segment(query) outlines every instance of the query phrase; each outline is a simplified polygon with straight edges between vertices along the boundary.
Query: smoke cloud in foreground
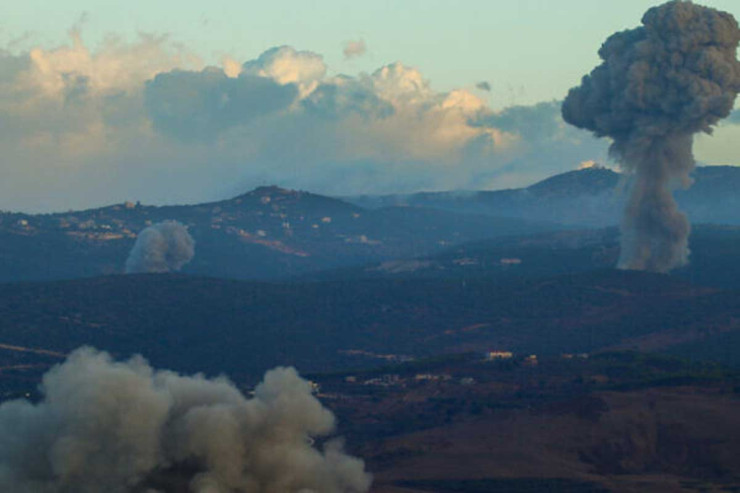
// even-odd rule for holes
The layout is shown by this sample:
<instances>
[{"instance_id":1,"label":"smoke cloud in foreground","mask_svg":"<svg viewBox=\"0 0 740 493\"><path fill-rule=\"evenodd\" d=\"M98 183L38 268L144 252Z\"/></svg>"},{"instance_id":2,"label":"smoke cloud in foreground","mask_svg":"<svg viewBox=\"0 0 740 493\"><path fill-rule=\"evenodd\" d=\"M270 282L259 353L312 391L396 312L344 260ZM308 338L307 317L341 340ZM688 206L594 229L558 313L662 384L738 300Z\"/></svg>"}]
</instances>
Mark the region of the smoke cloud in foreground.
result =
<instances>
[{"instance_id":1,"label":"smoke cloud in foreground","mask_svg":"<svg viewBox=\"0 0 740 493\"><path fill-rule=\"evenodd\" d=\"M200 375L183 376L167 371L154 371L141 356L125 362L114 362L108 354L89 348L82 348L72 353L66 361L45 374L41 388L43 399L37 405L19 399L0 405L0 490L18 493L113 493L169 491L152 486L150 478L173 468L188 471L189 491L196 493L297 492L346 493L365 492L369 487L370 479L361 460L346 455L337 441L330 441L320 451L312 445L312 437L326 437L334 429L334 416L312 396L310 385L291 368L278 368L267 372L262 383L256 388L254 398L247 399L225 378L210 380Z\"/></svg>"},{"instance_id":2,"label":"smoke cloud in foreground","mask_svg":"<svg viewBox=\"0 0 740 493\"><path fill-rule=\"evenodd\" d=\"M194 257L195 251L195 242L185 226L175 220L168 220L149 226L140 232L126 262L125 269L126 273L160 273L178 271Z\"/></svg>"},{"instance_id":3,"label":"smoke cloud in foreground","mask_svg":"<svg viewBox=\"0 0 740 493\"><path fill-rule=\"evenodd\" d=\"M610 151L626 170L635 175L623 220L620 268L666 272L687 263L690 226L687 217L679 210L671 192L674 186L689 187L695 163L692 151L693 134L700 132L711 133L712 126L731 113L740 85L740 64L736 56L740 35L737 22L731 14L680 0L676 0L648 10L641 20L644 26L612 34L598 52L604 62L583 78L581 86L571 89L562 107L563 118L573 125L613 139Z\"/></svg>"}]
</instances>

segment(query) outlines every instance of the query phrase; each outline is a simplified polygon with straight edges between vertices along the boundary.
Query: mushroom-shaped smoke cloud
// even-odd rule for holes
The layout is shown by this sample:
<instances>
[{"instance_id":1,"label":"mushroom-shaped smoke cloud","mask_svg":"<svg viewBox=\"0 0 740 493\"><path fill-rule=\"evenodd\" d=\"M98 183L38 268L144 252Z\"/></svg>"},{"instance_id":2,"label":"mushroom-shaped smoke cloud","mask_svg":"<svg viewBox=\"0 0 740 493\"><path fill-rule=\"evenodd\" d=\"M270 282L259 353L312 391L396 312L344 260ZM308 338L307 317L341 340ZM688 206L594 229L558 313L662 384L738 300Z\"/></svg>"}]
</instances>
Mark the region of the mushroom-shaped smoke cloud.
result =
<instances>
[{"instance_id":1,"label":"mushroom-shaped smoke cloud","mask_svg":"<svg viewBox=\"0 0 740 493\"><path fill-rule=\"evenodd\" d=\"M158 273L178 271L193 258L195 252L194 248L195 242L185 226L176 221L168 220L149 226L140 232L126 262L125 269L127 273Z\"/></svg>"},{"instance_id":2,"label":"mushroom-shaped smoke cloud","mask_svg":"<svg viewBox=\"0 0 740 493\"><path fill-rule=\"evenodd\" d=\"M120 493L185 491L182 486L163 486L168 472L176 471L186 490L195 493L299 492L360 493L368 490L370 481L361 460L346 455L337 441L328 441L321 451L313 446L313 438L331 434L335 417L312 396L310 385L291 368L280 368L269 371L251 399L246 398L225 378L209 380L199 375L190 377L152 369L141 356L125 362L114 362L108 354L84 347L71 354L67 361L49 371L42 380L43 399L35 405L23 399L0 404L0 491L19 493Z\"/></svg>"},{"instance_id":3,"label":"mushroom-shaped smoke cloud","mask_svg":"<svg viewBox=\"0 0 740 493\"><path fill-rule=\"evenodd\" d=\"M710 133L713 125L730 114L737 94L740 90L740 66L736 54L740 33L737 22L731 14L680 0L676 0L648 10L642 20L643 26L614 34L606 40L598 53L604 62L583 78L581 86L571 89L562 107L563 118L573 125L613 139L610 151L623 167L635 175L622 226L622 252L619 264L621 268L665 272L685 264L688 259L688 239L690 227L687 217L679 210L670 190L676 185L691 186L690 174L695 164L692 151L693 135L698 132Z\"/></svg>"}]
</instances>

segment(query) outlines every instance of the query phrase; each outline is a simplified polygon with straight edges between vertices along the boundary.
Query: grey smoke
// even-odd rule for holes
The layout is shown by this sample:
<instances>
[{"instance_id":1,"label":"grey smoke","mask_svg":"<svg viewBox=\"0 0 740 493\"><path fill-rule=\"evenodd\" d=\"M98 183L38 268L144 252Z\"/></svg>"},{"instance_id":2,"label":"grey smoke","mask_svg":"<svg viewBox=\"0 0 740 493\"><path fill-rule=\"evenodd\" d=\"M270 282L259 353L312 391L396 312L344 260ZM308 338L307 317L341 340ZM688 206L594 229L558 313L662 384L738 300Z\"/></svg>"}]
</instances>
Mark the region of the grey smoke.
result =
<instances>
[{"instance_id":1,"label":"grey smoke","mask_svg":"<svg viewBox=\"0 0 740 493\"><path fill-rule=\"evenodd\" d=\"M107 354L87 347L73 352L64 363L52 369L44 376L41 388L43 399L36 404L23 399L0 404L0 490L17 493L116 493L170 491L157 485L156 478L179 468L180 475L193 493L245 493L249 492L302 493L359 493L367 491L371 480L362 461L344 453L340 442L328 441L321 450L313 446L313 438L330 436L336 419L311 393L311 386L291 368L279 368L269 371L251 399L244 397L233 384L223 377L210 380L201 375L181 376L171 371L154 371L142 357L135 357L125 362L116 362Z\"/></svg>"},{"instance_id":2,"label":"grey smoke","mask_svg":"<svg viewBox=\"0 0 740 493\"><path fill-rule=\"evenodd\" d=\"M671 192L676 186L689 187L695 163L692 151L693 135L698 132L711 133L713 126L732 111L735 98L740 89L740 64L736 57L740 33L737 22L731 14L680 0L676 0L648 10L643 17L641 27L616 33L609 37L598 52L603 63L582 79L581 86L571 89L561 109L564 119L575 126L590 130L599 137L607 136L614 139L609 151L634 178L622 225L622 250L619 264L621 268L666 272L687 263L690 226L687 217L679 210Z\"/></svg>"},{"instance_id":3,"label":"grey smoke","mask_svg":"<svg viewBox=\"0 0 740 493\"><path fill-rule=\"evenodd\" d=\"M477 88L484 91L489 92L492 90L491 84L486 81L482 81L476 84L476 88Z\"/></svg>"},{"instance_id":4,"label":"grey smoke","mask_svg":"<svg viewBox=\"0 0 740 493\"><path fill-rule=\"evenodd\" d=\"M195 242L185 226L175 220L168 220L149 226L140 232L126 262L125 269L127 273L160 273L178 271L194 257L195 251Z\"/></svg>"}]
</instances>

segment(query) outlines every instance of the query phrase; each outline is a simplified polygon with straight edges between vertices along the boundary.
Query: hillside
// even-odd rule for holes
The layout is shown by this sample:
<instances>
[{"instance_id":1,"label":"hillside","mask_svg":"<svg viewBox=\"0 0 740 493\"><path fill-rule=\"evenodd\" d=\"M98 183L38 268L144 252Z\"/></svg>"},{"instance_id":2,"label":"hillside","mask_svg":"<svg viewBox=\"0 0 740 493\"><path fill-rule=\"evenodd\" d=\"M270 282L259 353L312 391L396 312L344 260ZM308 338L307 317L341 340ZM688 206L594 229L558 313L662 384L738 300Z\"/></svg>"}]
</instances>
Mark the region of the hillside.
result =
<instances>
[{"instance_id":1,"label":"hillside","mask_svg":"<svg viewBox=\"0 0 740 493\"><path fill-rule=\"evenodd\" d=\"M405 259L433 256L470 242L485 241L499 253L501 244L514 245L506 237L539 235L530 240L541 243L543 238L554 238L552 248L562 254L559 244L569 235L557 233L568 225L571 230L618 224L624 200L619 175L605 168L591 168L557 175L523 189L498 191L421 193L401 196L359 197L347 199L353 202L275 187L263 187L229 200L205 204L156 207L129 203L82 211L41 215L0 212L0 282L28 280L58 280L120 273L138 232L152 223L172 219L185 223L196 242L196 256L183 272L196 275L251 280L275 280L311 274L326 270L384 263L391 271L415 270ZM740 167L698 167L693 188L675 194L694 223L740 225L740 209L736 192L740 185ZM570 260L548 264L556 270L541 269L548 274L568 272L565 266L579 270L612 266L616 253L610 243L594 260L576 265ZM697 246L696 265L705 265L698 251L716 248L705 241L709 236L693 235L692 240ZM724 282L731 280L724 268L715 271ZM516 252L499 255L499 259L521 257ZM726 241L722 235L715 235L720 244Z\"/></svg>"},{"instance_id":2,"label":"hillside","mask_svg":"<svg viewBox=\"0 0 740 493\"><path fill-rule=\"evenodd\" d=\"M268 367L294 365L315 384L317 397L338 416L338 433L346 437L350 453L364 458L375 479L372 493L590 492L627 491L685 492L730 491L739 486L737 409L740 375L714 361L740 366L740 292L698 287L671 276L604 270L551 277L505 280L490 278L353 279L319 282L261 283L164 274L113 276L68 281L0 284L0 400L22 397L37 398L39 376L79 345L91 345L123 358L142 353L154 366L187 373L226 374L245 392L250 390ZM188 473L165 470L146 478L146 485L168 493L188 492Z\"/></svg>"},{"instance_id":3,"label":"hillside","mask_svg":"<svg viewBox=\"0 0 740 493\"><path fill-rule=\"evenodd\" d=\"M490 491L515 493L554 492L633 492L730 491L740 485L740 470L734 458L738 453L737 432L740 418L734 410L738 404L739 375L711 364L700 365L676 358L627 352L607 352L589 356L568 354L534 360L524 357L485 359L471 355L387 367L379 371L317 376L324 400L343 418L343 429L375 475L374 492L439 492L482 493Z\"/></svg>"},{"instance_id":4,"label":"hillside","mask_svg":"<svg viewBox=\"0 0 740 493\"><path fill-rule=\"evenodd\" d=\"M370 366L383 362L425 357L451 352L503 349L520 353L549 354L591 352L611 348L637 348L740 363L736 346L726 346L721 354L702 353L697 349L721 338L736 337L740 328L740 299L737 293L697 288L671 278L631 272L605 271L529 281L501 283L495 280L379 280L267 284L165 275L117 276L64 282L0 284L0 366L24 369L24 365L47 365L80 345L91 345L122 356L141 352L157 366L186 371L224 372L237 378L254 379L266 369L278 365L294 365L303 371L323 371Z\"/></svg>"},{"instance_id":5,"label":"hillside","mask_svg":"<svg viewBox=\"0 0 740 493\"><path fill-rule=\"evenodd\" d=\"M172 219L185 224L196 241L196 256L184 271L192 274L241 279L274 279L329 268L434 252L454 244L477 239L551 229L553 225L419 208L390 208L368 211L342 201L314 194L271 187L263 187L233 199L208 204L156 207L129 203L84 211L42 215L0 213L0 282L24 280L52 280L120 273L138 232L152 223Z\"/></svg>"},{"instance_id":6,"label":"hillside","mask_svg":"<svg viewBox=\"0 0 740 493\"><path fill-rule=\"evenodd\" d=\"M619 231L615 228L597 229L565 230L527 235L489 239L458 245L433 255L379 262L358 267L331 270L305 276L310 279L397 278L456 278L460 279L487 278L505 280L543 277L612 268L616 265L619 255ZM672 276L699 285L733 289L740 289L740 251L737 247L740 242L740 227L700 224L694 226L689 240L690 254L688 265L672 272Z\"/></svg>"},{"instance_id":7,"label":"hillside","mask_svg":"<svg viewBox=\"0 0 740 493\"><path fill-rule=\"evenodd\" d=\"M619 174L607 168L594 167L559 174L525 188L493 191L443 192L377 196L349 197L348 201L368 208L407 205L437 208L459 212L484 214L552 222L574 226L604 227L618 224L623 210L627 183L623 183ZM692 222L740 225L740 198L736 192L740 187L740 166L708 166L697 168L694 173L694 185L687 190L676 190L676 197L682 210L686 211Z\"/></svg>"}]
</instances>

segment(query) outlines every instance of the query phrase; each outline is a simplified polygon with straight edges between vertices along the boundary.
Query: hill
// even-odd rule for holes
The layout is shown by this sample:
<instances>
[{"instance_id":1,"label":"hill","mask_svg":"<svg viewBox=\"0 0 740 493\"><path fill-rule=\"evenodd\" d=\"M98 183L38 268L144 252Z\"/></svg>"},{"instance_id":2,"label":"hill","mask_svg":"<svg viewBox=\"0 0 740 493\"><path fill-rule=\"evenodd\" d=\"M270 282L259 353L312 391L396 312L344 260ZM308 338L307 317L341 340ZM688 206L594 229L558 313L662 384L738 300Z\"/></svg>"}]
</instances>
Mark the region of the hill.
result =
<instances>
[{"instance_id":1,"label":"hill","mask_svg":"<svg viewBox=\"0 0 740 493\"><path fill-rule=\"evenodd\" d=\"M138 232L152 223L172 219L185 224L196 241L196 256L185 268L185 272L209 276L244 279L275 279L329 268L430 253L461 242L504 235L551 229L554 225L420 208L393 207L369 211L339 200L314 194L271 187L263 187L229 200L206 204L158 207L129 203L83 211L41 215L0 213L0 282L27 280L52 280L120 273Z\"/></svg>"},{"instance_id":2,"label":"hill","mask_svg":"<svg viewBox=\"0 0 740 493\"><path fill-rule=\"evenodd\" d=\"M350 202L369 208L396 205L410 205L437 208L459 212L469 212L542 221L549 221L572 226L604 227L618 224L624 207L625 191L628 185L618 173L606 168L594 167L556 175L525 188L494 191L444 192L381 196L363 196L347 198ZM695 182L689 190L676 190L676 197L682 210L686 211L692 222L740 225L740 197L736 194L740 184L740 166L708 166L696 168L693 177Z\"/></svg>"},{"instance_id":3,"label":"hill","mask_svg":"<svg viewBox=\"0 0 740 493\"><path fill-rule=\"evenodd\" d=\"M196 256L183 272L195 275L252 280L278 280L327 270L361 266L375 263L394 273L418 269L405 259L443 255L453 247L481 241L493 247L495 256L507 246L553 239L552 251L564 252L559 245L573 238L604 235L597 233L560 234L566 224L581 230L618 224L624 199L619 174L604 168L591 168L558 175L523 189L496 191L423 193L400 196L362 197L349 198L355 203L299 191L263 187L229 200L205 204L155 207L128 203L84 211L39 215L0 212L0 282L28 280L58 280L120 273L138 232L152 223L172 219L184 223L196 241ZM693 188L675 194L694 223L740 225L740 209L735 191L740 187L740 167L698 167ZM702 259L699 251L720 249L729 254L726 233L693 236L696 264L705 266L698 275L712 271L727 285L735 270L715 269L709 256ZM612 266L615 254L610 233L604 252L589 252L599 258L577 264L571 260L554 262L540 270L547 274L568 272L565 266L577 270ZM520 257L516 252L498 256L497 260ZM511 237L527 235L531 239L508 241ZM527 269L508 269L512 273ZM713 246L707 240L720 242Z\"/></svg>"}]
</instances>

